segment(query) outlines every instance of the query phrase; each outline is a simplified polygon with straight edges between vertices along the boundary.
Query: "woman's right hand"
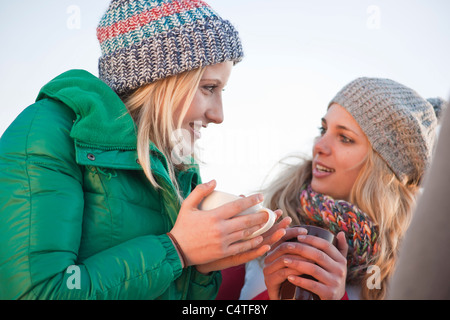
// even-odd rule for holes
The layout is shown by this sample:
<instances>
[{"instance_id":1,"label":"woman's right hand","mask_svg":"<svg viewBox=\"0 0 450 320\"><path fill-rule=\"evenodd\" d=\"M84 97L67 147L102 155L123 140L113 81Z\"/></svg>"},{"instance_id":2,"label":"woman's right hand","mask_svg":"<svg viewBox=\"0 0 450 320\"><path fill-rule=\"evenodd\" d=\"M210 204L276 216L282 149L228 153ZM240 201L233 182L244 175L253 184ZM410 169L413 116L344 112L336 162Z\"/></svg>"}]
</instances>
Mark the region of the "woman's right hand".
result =
<instances>
[{"instance_id":1,"label":"woman's right hand","mask_svg":"<svg viewBox=\"0 0 450 320\"><path fill-rule=\"evenodd\" d=\"M249 240L241 241L262 227L265 223L268 215L264 212L260 212L248 215L233 217L237 214L263 201L263 198L261 194L254 195L242 198L212 210L206 211L199 210L198 207L202 200L212 192L216 186L216 182L214 180L206 184L198 185L185 200L182 205L177 219L171 233L174 236L184 253L187 265L198 265L207 263L256 248L263 241L263 237L259 236Z\"/></svg>"}]
</instances>

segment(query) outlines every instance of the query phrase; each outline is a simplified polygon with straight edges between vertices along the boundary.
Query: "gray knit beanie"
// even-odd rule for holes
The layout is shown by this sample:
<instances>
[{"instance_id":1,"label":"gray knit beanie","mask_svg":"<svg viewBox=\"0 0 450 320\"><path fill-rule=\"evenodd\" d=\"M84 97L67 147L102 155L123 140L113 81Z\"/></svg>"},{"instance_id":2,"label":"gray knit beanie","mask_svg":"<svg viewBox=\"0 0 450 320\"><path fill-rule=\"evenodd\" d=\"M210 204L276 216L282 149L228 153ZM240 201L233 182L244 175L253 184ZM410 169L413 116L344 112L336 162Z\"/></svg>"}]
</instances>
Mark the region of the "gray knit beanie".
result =
<instances>
[{"instance_id":1,"label":"gray knit beanie","mask_svg":"<svg viewBox=\"0 0 450 320\"><path fill-rule=\"evenodd\" d=\"M352 115L368 138L373 148L384 160L400 181L405 182L420 182L424 172L430 164L434 144L435 132L438 122L437 116L446 105L445 101L439 98L426 100L421 97L413 90L389 79L367 78L358 78L347 85L333 98L329 105L336 103L342 106Z\"/></svg>"},{"instance_id":2,"label":"gray knit beanie","mask_svg":"<svg viewBox=\"0 0 450 320\"><path fill-rule=\"evenodd\" d=\"M102 55L99 60L99 78L109 85L116 93L121 94L126 93L145 84L190 70L227 61L240 62L244 56L241 43L238 33L229 21L224 20L203 1L195 0L112 0L97 29L97 37L101 45Z\"/></svg>"}]
</instances>

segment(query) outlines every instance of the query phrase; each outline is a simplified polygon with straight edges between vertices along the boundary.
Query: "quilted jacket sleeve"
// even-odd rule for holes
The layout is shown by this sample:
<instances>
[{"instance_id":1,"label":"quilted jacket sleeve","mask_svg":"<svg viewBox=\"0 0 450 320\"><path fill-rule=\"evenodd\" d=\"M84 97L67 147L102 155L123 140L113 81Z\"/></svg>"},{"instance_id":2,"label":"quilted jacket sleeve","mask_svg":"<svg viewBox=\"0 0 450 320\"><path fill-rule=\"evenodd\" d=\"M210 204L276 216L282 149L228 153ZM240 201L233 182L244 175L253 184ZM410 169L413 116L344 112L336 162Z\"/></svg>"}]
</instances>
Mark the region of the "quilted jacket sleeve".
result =
<instances>
[{"instance_id":1,"label":"quilted jacket sleeve","mask_svg":"<svg viewBox=\"0 0 450 320\"><path fill-rule=\"evenodd\" d=\"M145 236L134 239L94 255L77 265L77 256L80 243L84 207L81 169L75 162L73 141L68 137L74 116L70 110L55 103L38 102L24 111L0 138L0 299L152 299L162 294L181 273L181 265L175 249L167 236Z\"/></svg>"}]
</instances>

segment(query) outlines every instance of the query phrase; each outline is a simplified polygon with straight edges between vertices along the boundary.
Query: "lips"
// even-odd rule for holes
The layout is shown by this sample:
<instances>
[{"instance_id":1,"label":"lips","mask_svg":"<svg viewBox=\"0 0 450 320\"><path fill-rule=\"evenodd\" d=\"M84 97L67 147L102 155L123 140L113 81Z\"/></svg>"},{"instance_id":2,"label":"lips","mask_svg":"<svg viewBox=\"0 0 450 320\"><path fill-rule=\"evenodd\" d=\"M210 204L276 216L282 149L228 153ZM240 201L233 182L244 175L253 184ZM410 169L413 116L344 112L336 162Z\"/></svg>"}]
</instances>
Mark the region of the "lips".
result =
<instances>
[{"instance_id":1,"label":"lips","mask_svg":"<svg viewBox=\"0 0 450 320\"><path fill-rule=\"evenodd\" d=\"M202 122L201 122L196 121L189 124L190 127L192 132L195 139L199 139L201 138L201 134L200 130L203 128L207 128L207 125L202 125Z\"/></svg>"},{"instance_id":2,"label":"lips","mask_svg":"<svg viewBox=\"0 0 450 320\"><path fill-rule=\"evenodd\" d=\"M323 164L318 162L314 162L313 165L313 173L314 177L319 178L323 178L328 176L334 173L336 171L332 168L328 167Z\"/></svg>"}]
</instances>

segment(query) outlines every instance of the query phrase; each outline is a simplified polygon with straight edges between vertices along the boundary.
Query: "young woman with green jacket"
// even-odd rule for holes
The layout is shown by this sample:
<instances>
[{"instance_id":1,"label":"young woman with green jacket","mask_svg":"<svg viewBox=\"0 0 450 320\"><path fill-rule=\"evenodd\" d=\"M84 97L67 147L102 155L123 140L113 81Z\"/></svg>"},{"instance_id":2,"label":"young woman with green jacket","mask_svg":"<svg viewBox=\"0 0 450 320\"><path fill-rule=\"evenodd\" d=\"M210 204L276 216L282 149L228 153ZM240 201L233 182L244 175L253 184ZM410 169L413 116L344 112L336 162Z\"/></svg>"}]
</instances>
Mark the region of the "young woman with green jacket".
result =
<instances>
[{"instance_id":1,"label":"young woman with green jacket","mask_svg":"<svg viewBox=\"0 0 450 320\"><path fill-rule=\"evenodd\" d=\"M0 141L0 299L214 299L221 282L220 269L246 262L263 254L284 235L288 220L284 220L264 236L242 241L266 220L264 212L235 218L239 212L262 201L261 195L249 196L209 212L197 210L199 202L214 190L216 182L202 184L194 155L190 151L203 126L223 122L222 91L227 82L234 64L243 58L242 48L238 34L229 22L221 19L205 2L195 0L184 1L113 0L100 22L97 33L102 50L99 66L99 78L83 70L71 70L55 78L42 88L35 103L24 110L4 133ZM178 140L177 132L186 138Z\"/></svg>"}]
</instances>

